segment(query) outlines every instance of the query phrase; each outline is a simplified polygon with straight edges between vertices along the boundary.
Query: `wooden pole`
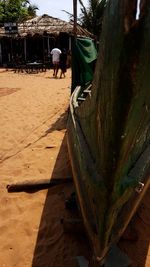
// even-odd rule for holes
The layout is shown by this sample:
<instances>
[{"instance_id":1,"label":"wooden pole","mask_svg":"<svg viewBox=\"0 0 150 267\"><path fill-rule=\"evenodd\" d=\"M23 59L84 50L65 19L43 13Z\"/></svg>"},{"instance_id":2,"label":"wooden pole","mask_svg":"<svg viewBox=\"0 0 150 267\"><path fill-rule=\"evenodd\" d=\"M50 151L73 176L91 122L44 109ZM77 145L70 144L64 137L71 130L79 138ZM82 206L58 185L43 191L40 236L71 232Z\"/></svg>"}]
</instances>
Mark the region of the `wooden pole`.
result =
<instances>
[{"instance_id":1,"label":"wooden pole","mask_svg":"<svg viewBox=\"0 0 150 267\"><path fill-rule=\"evenodd\" d=\"M0 42L0 66L2 63L2 50L1 39Z\"/></svg>"},{"instance_id":2,"label":"wooden pole","mask_svg":"<svg viewBox=\"0 0 150 267\"><path fill-rule=\"evenodd\" d=\"M21 183L16 183L8 185L7 186L7 191L10 192L25 192L35 190L35 191L49 188L55 186L60 185L64 183L71 183L72 181L72 177L67 177L65 178L58 178L54 179L54 178L50 180L50 179L35 180L31 181L25 181Z\"/></svg>"},{"instance_id":3,"label":"wooden pole","mask_svg":"<svg viewBox=\"0 0 150 267\"><path fill-rule=\"evenodd\" d=\"M44 44L45 40L44 42L44 36L42 36L43 49L43 62L45 62L45 42Z\"/></svg>"},{"instance_id":4,"label":"wooden pole","mask_svg":"<svg viewBox=\"0 0 150 267\"><path fill-rule=\"evenodd\" d=\"M74 22L74 27L73 31L74 33L74 37L76 37L77 33L77 0L73 0L73 8Z\"/></svg>"},{"instance_id":5,"label":"wooden pole","mask_svg":"<svg viewBox=\"0 0 150 267\"><path fill-rule=\"evenodd\" d=\"M49 56L50 50L49 37L48 35L47 42L48 54Z\"/></svg>"},{"instance_id":6,"label":"wooden pole","mask_svg":"<svg viewBox=\"0 0 150 267\"><path fill-rule=\"evenodd\" d=\"M24 56L25 62L27 59L27 53L26 40L26 36L24 39Z\"/></svg>"}]
</instances>

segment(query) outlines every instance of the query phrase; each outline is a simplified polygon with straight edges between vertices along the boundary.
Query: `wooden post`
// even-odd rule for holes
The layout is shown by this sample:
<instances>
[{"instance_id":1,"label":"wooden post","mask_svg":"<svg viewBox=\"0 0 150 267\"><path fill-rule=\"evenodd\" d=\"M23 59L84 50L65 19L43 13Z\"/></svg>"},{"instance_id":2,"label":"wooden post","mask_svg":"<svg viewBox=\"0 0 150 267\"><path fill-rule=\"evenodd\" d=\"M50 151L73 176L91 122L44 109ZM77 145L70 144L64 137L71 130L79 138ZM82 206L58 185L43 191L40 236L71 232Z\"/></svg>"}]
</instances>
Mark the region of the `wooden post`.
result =
<instances>
[{"instance_id":1,"label":"wooden post","mask_svg":"<svg viewBox=\"0 0 150 267\"><path fill-rule=\"evenodd\" d=\"M43 49L43 62L45 62L45 49L44 36L42 36Z\"/></svg>"},{"instance_id":2,"label":"wooden post","mask_svg":"<svg viewBox=\"0 0 150 267\"><path fill-rule=\"evenodd\" d=\"M71 36L69 36L69 49L71 52Z\"/></svg>"},{"instance_id":3,"label":"wooden post","mask_svg":"<svg viewBox=\"0 0 150 267\"><path fill-rule=\"evenodd\" d=\"M13 61L13 49L12 36L10 39L11 46L10 57L10 61L14 62Z\"/></svg>"},{"instance_id":4,"label":"wooden post","mask_svg":"<svg viewBox=\"0 0 150 267\"><path fill-rule=\"evenodd\" d=\"M26 62L27 56L26 43L26 37L24 40L24 56Z\"/></svg>"},{"instance_id":5,"label":"wooden post","mask_svg":"<svg viewBox=\"0 0 150 267\"><path fill-rule=\"evenodd\" d=\"M74 22L74 28L73 29L74 35L76 38L77 32L77 0L73 0L73 8Z\"/></svg>"},{"instance_id":6,"label":"wooden post","mask_svg":"<svg viewBox=\"0 0 150 267\"><path fill-rule=\"evenodd\" d=\"M1 40L0 43L0 66L2 63L2 51Z\"/></svg>"},{"instance_id":7,"label":"wooden post","mask_svg":"<svg viewBox=\"0 0 150 267\"><path fill-rule=\"evenodd\" d=\"M49 56L50 50L49 38L48 36L47 41L48 53Z\"/></svg>"}]
</instances>

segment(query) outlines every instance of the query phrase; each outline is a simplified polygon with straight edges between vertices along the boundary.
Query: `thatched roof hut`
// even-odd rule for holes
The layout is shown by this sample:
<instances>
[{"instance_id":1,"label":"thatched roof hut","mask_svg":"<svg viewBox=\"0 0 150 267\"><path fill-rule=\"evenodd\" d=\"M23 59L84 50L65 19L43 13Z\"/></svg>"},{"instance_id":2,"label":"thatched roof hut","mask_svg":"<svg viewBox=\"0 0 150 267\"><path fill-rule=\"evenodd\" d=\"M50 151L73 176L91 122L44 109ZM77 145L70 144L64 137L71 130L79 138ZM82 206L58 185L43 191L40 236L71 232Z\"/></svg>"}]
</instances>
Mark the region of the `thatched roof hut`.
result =
<instances>
[{"instance_id":1,"label":"thatched roof hut","mask_svg":"<svg viewBox=\"0 0 150 267\"><path fill-rule=\"evenodd\" d=\"M45 15L35 17L35 18L26 21L22 23L18 23L16 32L12 31L11 27L6 32L6 27L0 27L0 65L8 65L14 62L15 58L19 56L22 60L27 61L32 61L36 59L44 61L49 60L49 55L48 57L50 51L53 47L58 46L61 48L66 48L67 50L71 50L71 39L73 35L74 28L73 26L73 22L68 22L52 17L48 15L44 14ZM79 25L77 25L77 36L88 37L93 38L92 34L85 29L84 29Z\"/></svg>"},{"instance_id":2,"label":"thatched roof hut","mask_svg":"<svg viewBox=\"0 0 150 267\"><path fill-rule=\"evenodd\" d=\"M32 36L36 34L42 35L45 34L54 35L58 35L61 33L66 33L70 35L74 34L73 33L73 23L64 21L57 18L52 17L48 15L45 14L41 16L38 16L34 18L18 24L18 34L15 34L21 37L25 37L28 35L32 35ZM85 29L84 29L79 25L77 25L77 35L79 36L83 36L92 37L92 34L90 33ZM3 27L1 28L0 29L0 36L6 36L8 35L5 31L4 27Z\"/></svg>"}]
</instances>

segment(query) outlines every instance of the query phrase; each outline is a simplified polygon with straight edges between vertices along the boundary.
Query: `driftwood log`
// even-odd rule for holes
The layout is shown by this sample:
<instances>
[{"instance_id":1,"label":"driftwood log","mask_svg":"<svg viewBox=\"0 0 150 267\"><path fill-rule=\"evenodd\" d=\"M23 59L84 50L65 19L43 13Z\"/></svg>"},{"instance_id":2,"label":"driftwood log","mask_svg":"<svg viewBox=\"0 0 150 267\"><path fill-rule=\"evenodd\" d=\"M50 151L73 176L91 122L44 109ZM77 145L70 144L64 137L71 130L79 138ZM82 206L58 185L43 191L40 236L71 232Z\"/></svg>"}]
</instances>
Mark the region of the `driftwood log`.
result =
<instances>
[{"instance_id":1,"label":"driftwood log","mask_svg":"<svg viewBox=\"0 0 150 267\"><path fill-rule=\"evenodd\" d=\"M70 177L66 177L68 178L58 178L50 180L50 179L35 180L29 181L25 181L21 183L17 183L11 184L6 186L8 192L19 192L26 191L24 192L31 191L35 191L45 189L58 185L65 183L70 183L72 182L72 178Z\"/></svg>"}]
</instances>

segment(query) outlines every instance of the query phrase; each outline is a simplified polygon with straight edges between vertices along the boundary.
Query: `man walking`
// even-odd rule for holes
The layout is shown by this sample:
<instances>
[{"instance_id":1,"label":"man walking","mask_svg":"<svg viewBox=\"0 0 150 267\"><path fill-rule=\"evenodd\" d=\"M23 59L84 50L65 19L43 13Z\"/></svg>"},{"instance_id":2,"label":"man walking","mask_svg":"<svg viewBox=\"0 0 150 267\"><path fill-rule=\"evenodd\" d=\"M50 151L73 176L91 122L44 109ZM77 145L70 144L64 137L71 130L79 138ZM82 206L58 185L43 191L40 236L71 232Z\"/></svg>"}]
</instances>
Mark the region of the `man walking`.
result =
<instances>
[{"instance_id":1,"label":"man walking","mask_svg":"<svg viewBox=\"0 0 150 267\"><path fill-rule=\"evenodd\" d=\"M60 58L61 50L58 48L53 48L51 52L52 58L52 60L54 71L53 75L56 79L57 77L57 76L59 68Z\"/></svg>"}]
</instances>

